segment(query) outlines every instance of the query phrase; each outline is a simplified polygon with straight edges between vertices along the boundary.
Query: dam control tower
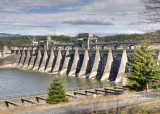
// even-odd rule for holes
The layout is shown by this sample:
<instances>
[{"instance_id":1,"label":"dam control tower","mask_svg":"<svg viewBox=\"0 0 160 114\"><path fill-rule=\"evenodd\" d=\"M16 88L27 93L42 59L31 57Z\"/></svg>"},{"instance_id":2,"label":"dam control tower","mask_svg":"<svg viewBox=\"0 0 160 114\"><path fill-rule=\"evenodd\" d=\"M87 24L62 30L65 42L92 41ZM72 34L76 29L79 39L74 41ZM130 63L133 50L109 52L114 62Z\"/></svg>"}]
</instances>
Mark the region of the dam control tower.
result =
<instances>
[{"instance_id":1,"label":"dam control tower","mask_svg":"<svg viewBox=\"0 0 160 114\"><path fill-rule=\"evenodd\" d=\"M90 50L90 43L97 43L97 39L98 38L94 37L93 33L82 33L78 34L78 42L80 46L86 46L88 50L89 48Z\"/></svg>"}]
</instances>

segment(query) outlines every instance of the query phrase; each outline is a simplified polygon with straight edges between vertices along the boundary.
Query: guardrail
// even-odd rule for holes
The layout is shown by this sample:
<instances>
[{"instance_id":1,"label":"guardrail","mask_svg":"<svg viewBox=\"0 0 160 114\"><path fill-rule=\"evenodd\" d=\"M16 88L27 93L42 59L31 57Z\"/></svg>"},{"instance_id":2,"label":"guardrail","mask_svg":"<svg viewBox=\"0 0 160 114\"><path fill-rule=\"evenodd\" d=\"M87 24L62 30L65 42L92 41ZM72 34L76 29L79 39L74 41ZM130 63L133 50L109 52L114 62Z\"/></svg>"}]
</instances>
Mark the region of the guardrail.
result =
<instances>
[{"instance_id":1,"label":"guardrail","mask_svg":"<svg viewBox=\"0 0 160 114\"><path fill-rule=\"evenodd\" d=\"M39 110L36 110L27 112L27 114L37 113L52 114L65 114L63 113L72 114L84 114L82 113L89 114L98 114L100 113L105 114L112 113L117 114L121 113L125 114L134 113L142 113L146 112L147 113L151 113L152 111L153 110L148 111L140 107L143 106L138 104L154 101L154 106L148 105L150 106L146 107L148 109L152 107L152 109L154 109L154 111L159 111L160 109L160 87L159 89L155 89L146 91L142 91L133 93L129 93L124 95L123 94L118 96L110 96L110 97L106 102L103 97L103 99L99 98L91 100L81 103L77 103L69 105L56 106L51 108ZM20 113L23 114L25 113Z\"/></svg>"}]
</instances>

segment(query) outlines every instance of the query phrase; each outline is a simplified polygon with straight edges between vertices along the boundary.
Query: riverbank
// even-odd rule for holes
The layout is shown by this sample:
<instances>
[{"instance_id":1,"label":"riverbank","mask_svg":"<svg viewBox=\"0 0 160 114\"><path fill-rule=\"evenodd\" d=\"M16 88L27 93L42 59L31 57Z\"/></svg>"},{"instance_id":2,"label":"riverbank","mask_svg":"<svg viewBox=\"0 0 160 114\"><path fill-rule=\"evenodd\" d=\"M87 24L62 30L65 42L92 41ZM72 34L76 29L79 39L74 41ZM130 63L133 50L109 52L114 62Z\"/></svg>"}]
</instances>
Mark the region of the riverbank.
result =
<instances>
[{"instance_id":1,"label":"riverbank","mask_svg":"<svg viewBox=\"0 0 160 114\"><path fill-rule=\"evenodd\" d=\"M136 105L128 107L117 109L119 114L130 114L128 113L137 114L160 114L160 100L155 100L157 101L152 101L144 103L143 103ZM109 114L110 113L114 113L117 111L115 110L110 110Z\"/></svg>"},{"instance_id":2,"label":"riverbank","mask_svg":"<svg viewBox=\"0 0 160 114\"><path fill-rule=\"evenodd\" d=\"M16 56L13 54L8 54L6 57L0 58L0 68L16 68L17 63L16 62Z\"/></svg>"}]
</instances>

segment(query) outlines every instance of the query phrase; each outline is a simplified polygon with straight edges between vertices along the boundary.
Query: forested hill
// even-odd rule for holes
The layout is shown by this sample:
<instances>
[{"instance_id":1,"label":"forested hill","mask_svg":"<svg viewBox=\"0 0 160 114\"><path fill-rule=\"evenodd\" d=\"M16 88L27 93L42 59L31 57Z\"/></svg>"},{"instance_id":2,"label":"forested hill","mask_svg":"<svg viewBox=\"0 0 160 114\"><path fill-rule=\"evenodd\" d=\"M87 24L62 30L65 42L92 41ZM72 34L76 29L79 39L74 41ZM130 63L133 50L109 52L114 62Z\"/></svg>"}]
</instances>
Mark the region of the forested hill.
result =
<instances>
[{"instance_id":1,"label":"forested hill","mask_svg":"<svg viewBox=\"0 0 160 114\"><path fill-rule=\"evenodd\" d=\"M105 42L118 41L135 41L144 40L146 36L143 34L134 34L128 35L124 34L120 34L118 35L110 36L98 37L98 41L101 42Z\"/></svg>"},{"instance_id":2,"label":"forested hill","mask_svg":"<svg viewBox=\"0 0 160 114\"><path fill-rule=\"evenodd\" d=\"M128 35L124 34L118 34L120 35L106 36L102 36L104 37L95 36L98 38L98 42L103 42L120 41L137 41L146 39L159 40L160 40L160 39L159 35L155 35L143 34L132 34ZM30 39L29 40L28 36L9 36L7 37L0 37L0 48L2 49L3 46L6 45L9 47L20 45L31 45L32 43ZM78 38L79 37L73 37L61 35L59 36L51 36L52 40L56 41L60 43L76 43ZM36 40L39 41L39 40L47 37L48 36L35 36ZM32 37L31 35L30 38Z\"/></svg>"},{"instance_id":3,"label":"forested hill","mask_svg":"<svg viewBox=\"0 0 160 114\"><path fill-rule=\"evenodd\" d=\"M20 45L32 45L32 41L30 39L34 38L32 37L34 36L8 36L6 37L0 37L0 48L1 50L3 46L7 45L8 47L12 47ZM73 37L61 35L59 36L51 36L52 40L56 41L60 43L76 43L77 41L77 37ZM48 37L46 36L35 36L33 37L37 40L35 41L40 41L41 39L45 39Z\"/></svg>"}]
</instances>

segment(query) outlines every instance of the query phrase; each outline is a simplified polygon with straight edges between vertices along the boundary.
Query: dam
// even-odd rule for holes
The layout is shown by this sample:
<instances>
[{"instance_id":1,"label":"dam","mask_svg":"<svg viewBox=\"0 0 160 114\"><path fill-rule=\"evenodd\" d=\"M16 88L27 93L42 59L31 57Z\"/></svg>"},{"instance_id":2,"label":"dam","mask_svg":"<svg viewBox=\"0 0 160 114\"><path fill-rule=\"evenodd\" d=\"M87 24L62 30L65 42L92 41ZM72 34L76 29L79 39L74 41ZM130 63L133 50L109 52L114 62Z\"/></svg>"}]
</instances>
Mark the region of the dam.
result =
<instances>
[{"instance_id":1,"label":"dam","mask_svg":"<svg viewBox=\"0 0 160 114\"><path fill-rule=\"evenodd\" d=\"M60 50L14 50L14 55L16 59L16 67L23 69L28 69L36 71L43 72L54 73L54 74L58 73L61 75L75 76L80 77L96 79L95 78L105 81L103 80L109 80L113 81L118 78L120 79L116 82L120 82L122 78L126 71L126 65L128 61L129 56L131 56L133 52L133 50L125 50L127 49L121 50L98 50L100 49L92 50L77 50L79 49L71 50L62 50L58 49Z\"/></svg>"},{"instance_id":2,"label":"dam","mask_svg":"<svg viewBox=\"0 0 160 114\"><path fill-rule=\"evenodd\" d=\"M85 35L81 34L82 40L86 40L88 44L87 49L76 47L78 45L68 44L50 44L49 46L47 42L47 48L45 49L40 49L38 45L34 46L20 46L16 49L12 49L11 52L10 56L5 57L6 53L6 48L3 49L2 53L4 57L2 58L1 59L1 64L10 65L25 70L30 70L49 73L56 74L72 76L75 76L81 78L98 79L102 81L114 81L117 83L122 83L124 86L126 82L125 75L127 72L127 67L126 67L134 51L135 50L130 47L136 45L140 43L134 42L124 42L102 43L96 43L98 39L90 37L92 38L89 39L89 34L87 39ZM154 59L160 59L159 52L159 50L155 50L156 54ZM125 48L121 49L116 49L117 45L125 45ZM115 48L113 48L105 49L104 46L109 45ZM90 42L93 41L93 43Z\"/></svg>"},{"instance_id":3,"label":"dam","mask_svg":"<svg viewBox=\"0 0 160 114\"><path fill-rule=\"evenodd\" d=\"M110 80L110 81L114 81L117 83L121 83L123 80L124 76L127 71L126 66L129 59L132 55L133 54L133 50L126 49L120 50L110 50L112 49L106 50L98 50L100 49L92 50L82 50L78 49L72 50L32 50L27 49L29 50L22 49L24 50L13 50L11 55L13 60L8 63L9 64L14 64L14 66L23 69L37 71L41 72L54 73L54 74L58 73L61 75L76 76L80 78L82 77L86 78L99 79L103 81ZM157 54L156 58L158 58L159 51L157 51ZM8 61L10 60L5 60Z\"/></svg>"}]
</instances>

